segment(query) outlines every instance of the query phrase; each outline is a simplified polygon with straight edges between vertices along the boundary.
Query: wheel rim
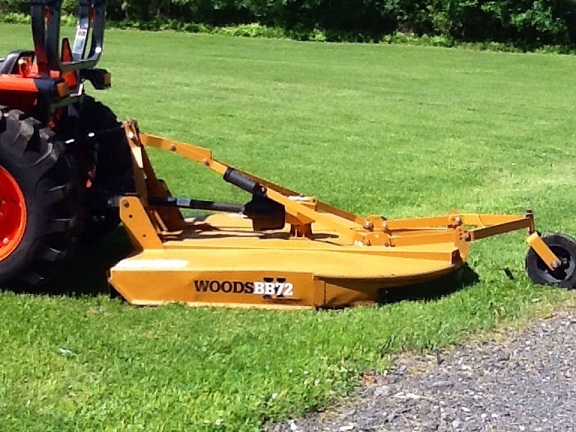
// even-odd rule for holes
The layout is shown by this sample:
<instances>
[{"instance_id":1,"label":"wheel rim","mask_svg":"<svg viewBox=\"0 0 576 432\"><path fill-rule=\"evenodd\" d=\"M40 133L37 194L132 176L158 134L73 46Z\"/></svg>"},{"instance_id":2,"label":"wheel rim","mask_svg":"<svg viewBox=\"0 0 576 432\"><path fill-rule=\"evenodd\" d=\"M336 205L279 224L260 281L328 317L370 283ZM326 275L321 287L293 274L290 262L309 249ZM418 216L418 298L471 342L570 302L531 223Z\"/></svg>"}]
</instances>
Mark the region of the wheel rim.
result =
<instances>
[{"instance_id":1,"label":"wheel rim","mask_svg":"<svg viewBox=\"0 0 576 432\"><path fill-rule=\"evenodd\" d=\"M543 275L545 279L552 283L556 283L564 281L572 275L576 269L576 264L572 258L569 251L562 247L555 245L549 245L551 251L560 259L561 263L560 267L552 272L541 259L538 259L537 265L538 269Z\"/></svg>"},{"instance_id":2,"label":"wheel rim","mask_svg":"<svg viewBox=\"0 0 576 432\"><path fill-rule=\"evenodd\" d=\"M26 225L27 215L25 200L21 190L16 181L4 168L0 166L0 261L8 257L18 246L23 238Z\"/></svg>"}]
</instances>

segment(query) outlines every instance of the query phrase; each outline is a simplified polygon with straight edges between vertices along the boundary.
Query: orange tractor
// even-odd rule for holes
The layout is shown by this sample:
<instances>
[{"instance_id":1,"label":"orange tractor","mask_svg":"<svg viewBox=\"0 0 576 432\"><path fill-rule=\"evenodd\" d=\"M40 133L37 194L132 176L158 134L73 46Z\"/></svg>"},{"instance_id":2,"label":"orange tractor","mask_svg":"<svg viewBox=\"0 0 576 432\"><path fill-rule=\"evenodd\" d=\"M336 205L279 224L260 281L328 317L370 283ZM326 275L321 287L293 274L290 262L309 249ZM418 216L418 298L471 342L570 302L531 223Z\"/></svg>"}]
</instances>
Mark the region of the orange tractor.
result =
<instances>
[{"instance_id":1,"label":"orange tractor","mask_svg":"<svg viewBox=\"0 0 576 432\"><path fill-rule=\"evenodd\" d=\"M110 73L96 67L103 50L104 0L80 0L78 24L74 42L60 38L61 0L40 0L30 3L34 49L13 51L0 61L0 257L0 286L38 285L57 273L80 241L95 241L122 222L134 247L134 252L110 269L109 280L111 287L131 304L155 304L179 302L195 305L253 306L269 308L336 307L380 301L388 290L435 280L463 268L471 241L515 230L527 228L529 249L526 259L527 274L534 282L572 288L576 287L576 243L571 238L558 234L542 237L535 230L532 212L516 215L462 214L455 211L439 217L389 220L381 216L357 216L215 160L209 150L141 133L135 121L118 122L112 111L86 94L84 87L88 81L98 91L110 87ZM172 196L165 183L156 176L145 150L147 145L173 152L215 171L225 181L247 192L252 198L245 204L212 202ZM185 219L180 208L203 210L207 214Z\"/></svg>"},{"instance_id":2,"label":"orange tractor","mask_svg":"<svg viewBox=\"0 0 576 432\"><path fill-rule=\"evenodd\" d=\"M102 52L104 31L104 1L80 0L78 27L73 45L66 39L60 42L60 20L61 0L31 2L31 13L34 50L15 50L0 60L0 216L0 280L4 283L37 285L55 274L81 238L96 238L118 225L118 212L106 206L108 198L133 191L131 156L121 126L112 111L85 94L84 86L87 81L98 90L110 87L110 75L105 70L95 68Z\"/></svg>"}]
</instances>

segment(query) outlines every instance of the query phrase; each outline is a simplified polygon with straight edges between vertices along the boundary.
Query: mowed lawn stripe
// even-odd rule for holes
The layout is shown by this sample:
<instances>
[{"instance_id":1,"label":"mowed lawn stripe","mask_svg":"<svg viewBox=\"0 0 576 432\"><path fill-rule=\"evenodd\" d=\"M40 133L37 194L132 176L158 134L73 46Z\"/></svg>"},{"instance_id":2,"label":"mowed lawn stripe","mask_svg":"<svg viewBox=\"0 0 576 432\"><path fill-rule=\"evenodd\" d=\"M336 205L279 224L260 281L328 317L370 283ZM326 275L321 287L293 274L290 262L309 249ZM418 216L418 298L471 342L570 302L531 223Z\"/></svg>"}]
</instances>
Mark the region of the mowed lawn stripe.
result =
<instances>
[{"instance_id":1,"label":"mowed lawn stripe","mask_svg":"<svg viewBox=\"0 0 576 432\"><path fill-rule=\"evenodd\" d=\"M402 46L304 43L283 40L243 39L215 36L109 30L101 66L113 72L114 87L109 91L93 93L122 117L135 117L144 131L210 147L217 158L357 213L402 217L444 213L453 208L469 211L521 213L533 207L540 229L576 235L574 177L573 119L575 115L576 59L570 56L496 53ZM266 422L301 414L355 390L361 371L385 369L391 354L412 349L434 349L510 325L516 325L575 299L572 293L532 285L524 275L525 233L516 233L474 244L469 263L480 279L440 301L406 302L378 308L283 313L248 310L193 309L184 307L134 308L105 296L104 268L127 248L121 232L101 245L84 253L51 288L76 295L53 296L0 293L0 414L4 430L207 430L252 431ZM171 154L152 152L153 164L175 193L196 198L242 202L248 198L214 175ZM32 46L27 26L0 25L0 53Z\"/></svg>"}]
</instances>

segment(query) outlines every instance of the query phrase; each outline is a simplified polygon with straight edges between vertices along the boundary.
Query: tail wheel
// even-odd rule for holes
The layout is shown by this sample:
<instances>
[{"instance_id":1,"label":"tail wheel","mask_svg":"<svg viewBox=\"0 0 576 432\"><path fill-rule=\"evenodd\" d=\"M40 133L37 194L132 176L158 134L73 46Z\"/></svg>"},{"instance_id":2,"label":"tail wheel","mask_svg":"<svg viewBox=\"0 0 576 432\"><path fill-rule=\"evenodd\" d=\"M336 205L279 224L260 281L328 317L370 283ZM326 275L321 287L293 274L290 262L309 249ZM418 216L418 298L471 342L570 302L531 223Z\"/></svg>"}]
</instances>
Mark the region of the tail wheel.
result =
<instances>
[{"instance_id":1,"label":"tail wheel","mask_svg":"<svg viewBox=\"0 0 576 432\"><path fill-rule=\"evenodd\" d=\"M560 260L561 264L557 269L553 270L549 269L542 259L531 248L527 253L525 261L525 265L527 273L531 280L537 284L557 286L564 288L572 289L576 288L576 241L571 237L561 234L550 234L542 237L542 239L551 250Z\"/></svg>"},{"instance_id":2,"label":"tail wheel","mask_svg":"<svg viewBox=\"0 0 576 432\"><path fill-rule=\"evenodd\" d=\"M83 227L83 187L74 160L68 153L65 146L50 129L41 127L39 122L15 110L0 108L0 283L36 285L57 273L75 245Z\"/></svg>"},{"instance_id":3,"label":"tail wheel","mask_svg":"<svg viewBox=\"0 0 576 432\"><path fill-rule=\"evenodd\" d=\"M98 240L113 230L120 222L118 209L110 206L110 202L114 197L135 191L133 176L132 157L122 124L110 108L86 95L82 104L78 109L81 135L91 141L87 146L93 148L94 160L93 170L90 174L91 185L88 189L86 228L82 240L87 244Z\"/></svg>"}]
</instances>

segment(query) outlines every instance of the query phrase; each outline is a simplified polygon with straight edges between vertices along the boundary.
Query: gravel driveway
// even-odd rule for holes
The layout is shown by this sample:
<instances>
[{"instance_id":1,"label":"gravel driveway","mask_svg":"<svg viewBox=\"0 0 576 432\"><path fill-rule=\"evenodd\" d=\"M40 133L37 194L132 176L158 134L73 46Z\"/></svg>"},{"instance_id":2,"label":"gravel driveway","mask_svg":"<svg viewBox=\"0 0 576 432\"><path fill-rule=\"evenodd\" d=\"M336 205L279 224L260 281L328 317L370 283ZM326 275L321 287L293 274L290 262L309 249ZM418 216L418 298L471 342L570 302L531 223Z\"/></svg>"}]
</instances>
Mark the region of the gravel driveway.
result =
<instances>
[{"instance_id":1,"label":"gravel driveway","mask_svg":"<svg viewBox=\"0 0 576 432\"><path fill-rule=\"evenodd\" d=\"M576 431L576 310L568 310L539 321L523 332L511 334L498 342L469 343L437 356L398 358L394 369L382 376L365 377L366 387L362 390L360 398L354 404L329 412L313 414L306 418L293 420L268 427L268 432L364 431Z\"/></svg>"}]
</instances>

